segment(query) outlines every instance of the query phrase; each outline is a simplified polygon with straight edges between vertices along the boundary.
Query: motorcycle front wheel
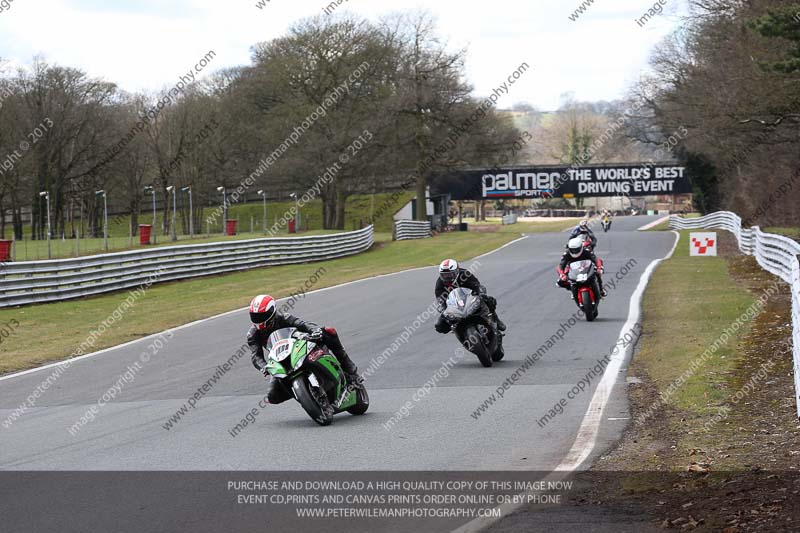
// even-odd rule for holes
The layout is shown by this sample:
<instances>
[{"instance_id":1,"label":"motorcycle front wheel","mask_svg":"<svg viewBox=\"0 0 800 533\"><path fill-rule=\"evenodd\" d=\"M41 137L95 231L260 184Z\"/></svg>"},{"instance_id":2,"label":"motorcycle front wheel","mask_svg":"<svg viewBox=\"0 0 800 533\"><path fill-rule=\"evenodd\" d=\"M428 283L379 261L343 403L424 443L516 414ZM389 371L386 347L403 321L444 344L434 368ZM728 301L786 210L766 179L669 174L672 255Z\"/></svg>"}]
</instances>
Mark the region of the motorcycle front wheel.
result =
<instances>
[{"instance_id":1,"label":"motorcycle front wheel","mask_svg":"<svg viewBox=\"0 0 800 533\"><path fill-rule=\"evenodd\" d=\"M298 401L309 416L318 424L322 426L327 426L331 424L333 420L334 410L323 392L319 401L311 391L310 386L305 377L300 377L292 383L292 388Z\"/></svg>"},{"instance_id":2,"label":"motorcycle front wheel","mask_svg":"<svg viewBox=\"0 0 800 533\"><path fill-rule=\"evenodd\" d=\"M582 310L587 322L593 322L598 315L597 302L592 302L590 293L583 293L583 295L579 296L579 300L578 307Z\"/></svg>"},{"instance_id":3,"label":"motorcycle front wheel","mask_svg":"<svg viewBox=\"0 0 800 533\"><path fill-rule=\"evenodd\" d=\"M492 356L492 360L495 362L499 362L504 358L505 354L503 343L503 336L500 332L496 332L496 348Z\"/></svg>"},{"instance_id":4,"label":"motorcycle front wheel","mask_svg":"<svg viewBox=\"0 0 800 533\"><path fill-rule=\"evenodd\" d=\"M495 362L501 361L504 358L505 354L502 344L500 344L495 352L492 356L492 360Z\"/></svg>"},{"instance_id":5,"label":"motorcycle front wheel","mask_svg":"<svg viewBox=\"0 0 800 533\"><path fill-rule=\"evenodd\" d=\"M493 363L491 355L484 345L482 341L483 338L475 326L469 326L464 332L464 344L467 349L478 357L479 360L484 367L491 367ZM471 343L470 339L474 339Z\"/></svg>"}]
</instances>

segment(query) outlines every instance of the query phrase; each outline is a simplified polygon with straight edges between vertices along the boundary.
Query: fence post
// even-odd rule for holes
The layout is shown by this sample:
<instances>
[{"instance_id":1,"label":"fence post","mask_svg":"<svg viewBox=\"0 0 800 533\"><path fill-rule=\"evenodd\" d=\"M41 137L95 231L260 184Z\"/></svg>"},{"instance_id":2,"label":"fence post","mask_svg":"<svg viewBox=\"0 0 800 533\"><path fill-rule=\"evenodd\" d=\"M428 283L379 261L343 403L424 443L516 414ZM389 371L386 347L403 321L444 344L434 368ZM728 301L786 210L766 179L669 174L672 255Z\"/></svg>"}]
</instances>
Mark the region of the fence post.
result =
<instances>
[{"instance_id":1,"label":"fence post","mask_svg":"<svg viewBox=\"0 0 800 533\"><path fill-rule=\"evenodd\" d=\"M793 267L791 288L792 296L793 348L793 359L795 386L795 390L797 413L798 418L800 419L800 255L795 255Z\"/></svg>"}]
</instances>

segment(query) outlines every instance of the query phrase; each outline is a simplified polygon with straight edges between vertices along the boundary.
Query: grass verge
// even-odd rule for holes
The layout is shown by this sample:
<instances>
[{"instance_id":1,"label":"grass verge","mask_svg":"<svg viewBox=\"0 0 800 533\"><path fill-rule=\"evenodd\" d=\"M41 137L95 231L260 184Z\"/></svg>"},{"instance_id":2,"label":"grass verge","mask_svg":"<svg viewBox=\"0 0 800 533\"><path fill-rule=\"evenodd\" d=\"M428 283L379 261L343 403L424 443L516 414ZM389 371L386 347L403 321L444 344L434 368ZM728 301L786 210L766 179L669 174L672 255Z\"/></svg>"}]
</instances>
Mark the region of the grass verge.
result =
<instances>
[{"instance_id":1,"label":"grass verge","mask_svg":"<svg viewBox=\"0 0 800 533\"><path fill-rule=\"evenodd\" d=\"M789 531L800 519L800 483L795 456L800 454L800 429L796 421L792 375L790 297L785 285L759 267L753 258L739 255L733 236L720 231L720 258L688 258L688 231L683 233L674 258L664 263L653 276L644 299L643 335L628 372L634 379L630 391L632 422L619 445L595 464L592 475L613 483L600 483L592 497L598 497L601 484L605 503L625 508L634 507L647 511L662 528L736 532L751 531Z\"/></svg>"},{"instance_id":2,"label":"grass verge","mask_svg":"<svg viewBox=\"0 0 800 533\"><path fill-rule=\"evenodd\" d=\"M785 236L796 240L800 240L800 227L770 227L763 230L768 233L772 233Z\"/></svg>"},{"instance_id":3,"label":"grass verge","mask_svg":"<svg viewBox=\"0 0 800 533\"><path fill-rule=\"evenodd\" d=\"M633 371L641 370L652 378L659 390L665 392L671 384L687 372L708 346L712 345L723 331L741 315L754 301L753 296L730 279L727 261L722 257L689 257L689 231L683 231L673 258L663 263L650 281L643 302L643 339L633 365ZM722 392L719 386L735 363L736 357L736 339L730 339L704 362L703 367L691 373L685 383L670 395L671 402L680 408L703 411L707 401L721 399Z\"/></svg>"},{"instance_id":4,"label":"grass verge","mask_svg":"<svg viewBox=\"0 0 800 533\"><path fill-rule=\"evenodd\" d=\"M90 351L97 351L197 320L246 306L256 292L268 292L277 297L284 297L296 293L308 280L319 278L310 291L350 281L412 268L437 264L444 257L471 258L493 250L517 238L519 233L503 232L491 234L471 233L450 233L426 240L387 243L388 235L381 233L379 241L371 251L356 256L325 262L261 269L235 274L153 286L109 329L98 339ZM129 293L120 293L101 297L0 311L0 324L16 324L11 334L0 342L0 373L6 373L69 357L88 336L121 305ZM243 333L248 324L242 323Z\"/></svg>"},{"instance_id":5,"label":"grass verge","mask_svg":"<svg viewBox=\"0 0 800 533\"><path fill-rule=\"evenodd\" d=\"M726 533L798 531L800 520L800 473L796 457L800 456L800 428L796 419L792 373L790 295L785 285L759 267L752 257L739 255L733 236L720 231L719 258L689 258L688 231L683 233L674 257L661 264L652 277L643 301L643 333L628 371L629 395L632 419L621 440L586 472L576 474L576 490L567 495L563 509L587 523L619 520L625 531L644 530L713 531ZM506 522L532 524L541 521L542 507L529 506ZM494 531L512 531L501 523Z\"/></svg>"}]
</instances>

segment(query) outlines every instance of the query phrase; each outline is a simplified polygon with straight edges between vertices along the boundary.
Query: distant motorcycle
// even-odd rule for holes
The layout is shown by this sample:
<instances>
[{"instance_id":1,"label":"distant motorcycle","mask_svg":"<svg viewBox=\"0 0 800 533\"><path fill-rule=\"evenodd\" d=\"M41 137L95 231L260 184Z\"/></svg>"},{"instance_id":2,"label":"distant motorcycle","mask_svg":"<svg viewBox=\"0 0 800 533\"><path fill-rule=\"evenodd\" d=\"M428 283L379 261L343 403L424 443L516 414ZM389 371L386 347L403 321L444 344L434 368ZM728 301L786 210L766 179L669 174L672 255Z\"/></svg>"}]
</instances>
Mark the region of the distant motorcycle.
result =
<instances>
[{"instance_id":1,"label":"distant motorcycle","mask_svg":"<svg viewBox=\"0 0 800 533\"><path fill-rule=\"evenodd\" d=\"M611 220L609 219L604 219L600 222L604 232L606 233L611 230L610 229L611 225Z\"/></svg>"},{"instance_id":2,"label":"distant motorcycle","mask_svg":"<svg viewBox=\"0 0 800 533\"><path fill-rule=\"evenodd\" d=\"M464 348L476 355L484 367L491 367L494 362L502 360L504 356L503 335L499 330L490 310L481 297L464 288L456 288L449 295L443 315L458 339Z\"/></svg>"},{"instance_id":3,"label":"distant motorcycle","mask_svg":"<svg viewBox=\"0 0 800 533\"><path fill-rule=\"evenodd\" d=\"M600 293L596 268L593 262L589 260L584 260L571 263L568 268L568 279L574 300L578 306L583 312L587 321L591 322L597 318L600 299Z\"/></svg>"},{"instance_id":4,"label":"distant motorcycle","mask_svg":"<svg viewBox=\"0 0 800 533\"><path fill-rule=\"evenodd\" d=\"M311 341L308 335L293 328L283 328L271 334L266 345L267 355L267 370L270 375L282 381L288 390L292 390L295 397L309 416L319 425L326 426L332 423L334 415L346 411L354 415L363 415L369 407L369 397L363 385L357 388L348 386L345 374L338 361L325 346Z\"/></svg>"}]
</instances>

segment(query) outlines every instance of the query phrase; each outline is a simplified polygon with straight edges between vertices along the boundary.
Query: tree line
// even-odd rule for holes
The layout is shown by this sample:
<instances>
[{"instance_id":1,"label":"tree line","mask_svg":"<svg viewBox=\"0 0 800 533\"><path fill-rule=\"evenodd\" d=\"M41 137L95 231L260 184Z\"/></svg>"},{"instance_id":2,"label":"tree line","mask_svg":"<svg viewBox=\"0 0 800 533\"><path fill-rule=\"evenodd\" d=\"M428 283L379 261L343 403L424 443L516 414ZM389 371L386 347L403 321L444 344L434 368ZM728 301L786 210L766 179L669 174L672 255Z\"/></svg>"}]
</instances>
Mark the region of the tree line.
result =
<instances>
[{"instance_id":1,"label":"tree line","mask_svg":"<svg viewBox=\"0 0 800 533\"><path fill-rule=\"evenodd\" d=\"M510 119L487 107L465 80L465 50L453 50L439 37L434 23L426 13L394 15L374 23L351 15L308 18L291 27L284 36L252 46L250 65L217 70L176 92L175 87L156 93L128 93L111 81L94 78L79 69L53 64L38 56L28 67L0 71L0 234L5 238L7 218L17 239L24 238L23 214L32 209L31 239L45 238L48 218L40 193L49 192L53 236L73 237L81 226L90 237L102 234L103 198L95 193L106 189L110 206L117 212L130 213L134 231L142 214L148 213L153 199L143 192L151 186L159 205L171 210L170 185L178 192L191 186L195 207L190 214L182 197L177 208L178 231L188 232L190 215L197 228L204 227L203 208L222 202L218 188L240 192L239 201L263 188L272 199L313 189L322 202L324 228L343 229L346 198L354 194L377 192L412 186L423 199L428 175L461 166L508 164L508 148L521 135ZM343 165L340 156L367 130L370 141ZM333 179L319 180L325 169L338 162L341 167ZM454 138L453 129L468 122L469 131ZM164 216L162 231L168 232L171 216ZM423 203L418 216L426 216Z\"/></svg>"},{"instance_id":2,"label":"tree line","mask_svg":"<svg viewBox=\"0 0 800 533\"><path fill-rule=\"evenodd\" d=\"M800 225L800 114L800 2L784 0L692 0L689 19L656 49L651 59L653 73L636 86L633 96L645 104L643 113L631 131L631 137L645 143L657 145L676 132L685 132L674 151L694 180L694 200L697 208L704 212L725 209L736 211L750 225Z\"/></svg>"}]
</instances>

